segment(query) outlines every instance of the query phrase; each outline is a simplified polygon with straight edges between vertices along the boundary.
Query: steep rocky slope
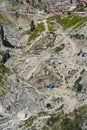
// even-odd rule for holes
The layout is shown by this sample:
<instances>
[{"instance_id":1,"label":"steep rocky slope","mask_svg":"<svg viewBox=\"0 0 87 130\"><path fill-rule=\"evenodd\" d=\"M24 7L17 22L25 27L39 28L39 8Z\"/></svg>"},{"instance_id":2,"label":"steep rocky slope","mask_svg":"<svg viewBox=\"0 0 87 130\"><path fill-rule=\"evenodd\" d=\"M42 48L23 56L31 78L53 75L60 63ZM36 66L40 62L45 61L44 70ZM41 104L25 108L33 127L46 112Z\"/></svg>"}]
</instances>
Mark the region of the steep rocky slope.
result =
<instances>
[{"instance_id":1,"label":"steep rocky slope","mask_svg":"<svg viewBox=\"0 0 87 130\"><path fill-rule=\"evenodd\" d=\"M55 130L53 129L70 130L72 127L76 129L86 130L85 129L87 125L86 121L87 113L87 90L86 83L87 85L86 79L87 73L86 64L86 34L87 30L86 29L86 25L80 29L76 31L70 32L72 31L64 31L58 22L53 19L52 23L53 24L49 23L49 19L47 19L48 15L43 15L43 16L39 14L35 15L27 15L21 14L16 17L16 14L1 13L1 17L0 18L3 26L5 38L15 47L13 48L6 48L3 44L2 38L0 41L0 61L1 59L0 68L0 75L2 76L0 79L2 79L0 82L1 86L0 91L0 130L29 130L27 129L34 130L50 130L48 129ZM10 57L4 65L2 62L2 58L6 51L9 50ZM36 26L34 31L30 32L30 24L32 19L34 20ZM76 37L79 32L79 35L85 34L84 38L78 39L81 37ZM73 125L77 119L78 124L83 124L77 128L77 124ZM51 89L48 86L49 84L53 84L55 88ZM67 127L66 124L70 124L68 129ZM56 21L56 29L54 27ZM81 120L78 119L82 116Z\"/></svg>"}]
</instances>

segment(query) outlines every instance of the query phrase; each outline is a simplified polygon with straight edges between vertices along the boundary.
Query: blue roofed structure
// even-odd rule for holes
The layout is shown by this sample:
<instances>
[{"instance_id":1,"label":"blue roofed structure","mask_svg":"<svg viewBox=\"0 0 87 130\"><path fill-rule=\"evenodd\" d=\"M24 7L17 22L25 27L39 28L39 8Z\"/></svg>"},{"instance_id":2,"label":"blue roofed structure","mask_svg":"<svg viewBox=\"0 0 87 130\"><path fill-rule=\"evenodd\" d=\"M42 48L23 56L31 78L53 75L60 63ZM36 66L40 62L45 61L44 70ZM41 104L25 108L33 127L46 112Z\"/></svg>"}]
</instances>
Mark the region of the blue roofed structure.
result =
<instances>
[{"instance_id":1,"label":"blue roofed structure","mask_svg":"<svg viewBox=\"0 0 87 130\"><path fill-rule=\"evenodd\" d=\"M50 84L46 86L48 87L46 88L50 88L50 89L54 88L54 84Z\"/></svg>"}]
</instances>

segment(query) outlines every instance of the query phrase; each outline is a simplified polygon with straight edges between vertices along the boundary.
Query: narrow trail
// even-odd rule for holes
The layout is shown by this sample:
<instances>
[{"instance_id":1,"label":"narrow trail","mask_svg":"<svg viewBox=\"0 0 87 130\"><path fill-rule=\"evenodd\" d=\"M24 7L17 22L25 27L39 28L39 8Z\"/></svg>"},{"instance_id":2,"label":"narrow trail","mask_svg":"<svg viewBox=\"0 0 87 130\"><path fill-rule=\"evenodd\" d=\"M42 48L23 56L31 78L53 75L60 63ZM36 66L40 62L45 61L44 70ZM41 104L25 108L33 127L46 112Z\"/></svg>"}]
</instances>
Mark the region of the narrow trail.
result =
<instances>
[{"instance_id":1,"label":"narrow trail","mask_svg":"<svg viewBox=\"0 0 87 130\"><path fill-rule=\"evenodd\" d=\"M59 29L57 30L57 34L61 34L63 38L67 40L71 45L73 50L73 52L72 57L77 51L77 49L73 40L67 36L66 32L64 31L63 30L61 26L62 25L59 25Z\"/></svg>"}]
</instances>

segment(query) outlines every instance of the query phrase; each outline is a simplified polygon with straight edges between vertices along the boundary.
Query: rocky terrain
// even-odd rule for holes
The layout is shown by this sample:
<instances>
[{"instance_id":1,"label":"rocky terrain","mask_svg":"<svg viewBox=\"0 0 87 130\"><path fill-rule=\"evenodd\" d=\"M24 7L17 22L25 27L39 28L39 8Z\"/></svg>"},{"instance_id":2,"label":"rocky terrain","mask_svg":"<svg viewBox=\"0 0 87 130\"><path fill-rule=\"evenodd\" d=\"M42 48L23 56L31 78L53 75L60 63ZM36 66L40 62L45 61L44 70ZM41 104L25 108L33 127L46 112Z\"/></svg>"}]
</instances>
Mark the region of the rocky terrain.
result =
<instances>
[{"instance_id":1,"label":"rocky terrain","mask_svg":"<svg viewBox=\"0 0 87 130\"><path fill-rule=\"evenodd\" d=\"M87 128L87 80L86 82L87 74L87 54L86 52L87 48L86 44L87 36L87 23L85 22L84 26L80 27L76 30L72 30L73 26L66 30L63 29L62 23L58 22L59 18L55 17L49 18L49 15L42 12L37 14L21 14L11 13L0 11L0 21L1 23L0 28L3 27L0 32L0 130L72 130L86 130ZM6 47L3 41L2 36L3 29L4 31L4 39L10 42L11 47ZM33 19L35 25L35 29L30 32L32 19ZM2 59L9 53L10 57L5 60L4 63ZM54 88L48 88L49 84L52 84Z\"/></svg>"}]
</instances>

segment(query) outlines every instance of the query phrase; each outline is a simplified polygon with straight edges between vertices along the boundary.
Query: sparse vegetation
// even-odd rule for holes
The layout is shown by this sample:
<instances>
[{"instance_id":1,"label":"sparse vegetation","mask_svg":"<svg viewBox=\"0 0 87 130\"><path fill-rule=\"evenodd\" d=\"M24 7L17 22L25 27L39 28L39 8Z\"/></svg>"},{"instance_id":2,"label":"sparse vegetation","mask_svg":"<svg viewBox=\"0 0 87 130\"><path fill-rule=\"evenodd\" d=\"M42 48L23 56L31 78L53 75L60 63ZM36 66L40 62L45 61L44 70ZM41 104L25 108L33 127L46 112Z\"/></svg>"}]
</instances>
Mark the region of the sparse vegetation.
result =
<instances>
[{"instance_id":1,"label":"sparse vegetation","mask_svg":"<svg viewBox=\"0 0 87 130\"><path fill-rule=\"evenodd\" d=\"M84 124L87 118L87 113L86 115L87 111L87 105L83 105L85 106L82 106L77 109L76 109L72 112L68 114L64 114L63 112L59 112L54 114L52 114L50 119L48 119L47 123L43 128L42 130L44 130L45 127L47 130L82 130L82 126L84 126Z\"/></svg>"},{"instance_id":2,"label":"sparse vegetation","mask_svg":"<svg viewBox=\"0 0 87 130\"><path fill-rule=\"evenodd\" d=\"M43 111L39 112L38 115L39 117L42 116L48 115L48 113Z\"/></svg>"},{"instance_id":3,"label":"sparse vegetation","mask_svg":"<svg viewBox=\"0 0 87 130\"><path fill-rule=\"evenodd\" d=\"M50 32L54 32L53 26L50 24L48 24L48 28Z\"/></svg>"},{"instance_id":4,"label":"sparse vegetation","mask_svg":"<svg viewBox=\"0 0 87 130\"><path fill-rule=\"evenodd\" d=\"M84 24L84 21L80 21L82 22L78 22L73 28L73 30L75 30L79 28L80 26Z\"/></svg>"},{"instance_id":5,"label":"sparse vegetation","mask_svg":"<svg viewBox=\"0 0 87 130\"><path fill-rule=\"evenodd\" d=\"M71 35L70 38L74 38L79 40L80 39L84 39L85 38L84 34L79 34L78 33Z\"/></svg>"},{"instance_id":6,"label":"sparse vegetation","mask_svg":"<svg viewBox=\"0 0 87 130\"><path fill-rule=\"evenodd\" d=\"M86 60L87 56L86 49L86 37L87 32L85 27L80 29L86 22L87 18L86 17L82 17L78 15L72 14L67 15L61 11L60 14L62 16L54 16L47 19L48 15L49 16L55 15L59 13L59 9L58 9L53 6L53 10L57 13L53 13L45 14L43 11L45 6L42 0L37 0L41 2L41 11L38 10L38 5L36 9L35 0L27 0L26 2L22 1L19 3L17 11L22 8L28 7L25 3L30 1L29 8L32 2L35 6L29 11L36 11L35 14L26 13L20 14L16 18L16 14L7 10L7 12L0 14L0 20L3 26L4 24L5 37L3 34L1 44L0 58L3 62L0 62L0 99L2 96L0 107L1 107L0 116L1 119L0 124L1 129L9 129L34 130L87 130L87 105L79 107L80 104L86 103L86 68L87 63ZM14 45L14 49L6 48L3 44L6 39ZM10 57L8 62L4 62L3 58L4 52L9 51ZM13 22L14 26L5 25L4 23L7 23L7 18L10 18ZM5 66L10 67L14 75L9 76L11 73L10 69ZM78 10L82 10L84 9L79 7ZM49 87L55 88L52 91ZM64 29L69 29L65 33ZM65 2L61 0L61 4ZM46 5L49 9L51 7ZM36 25L35 23L41 23ZM29 23L30 25L30 31L29 28ZM33 22L32 18L35 20ZM76 109L73 111L74 107ZM69 1L72 3L72 0ZM47 4L49 3L45 1ZM67 36L71 36L70 38ZM11 1L8 2L11 3ZM5 16L2 15L5 14Z\"/></svg>"},{"instance_id":7,"label":"sparse vegetation","mask_svg":"<svg viewBox=\"0 0 87 130\"><path fill-rule=\"evenodd\" d=\"M83 70L79 73L82 75L85 71L85 69L81 69Z\"/></svg>"},{"instance_id":8,"label":"sparse vegetation","mask_svg":"<svg viewBox=\"0 0 87 130\"><path fill-rule=\"evenodd\" d=\"M31 31L31 34L29 38L29 41L34 40L39 36L40 36L41 32L45 31L45 28L43 23L40 23L35 29L32 33Z\"/></svg>"},{"instance_id":9,"label":"sparse vegetation","mask_svg":"<svg viewBox=\"0 0 87 130\"><path fill-rule=\"evenodd\" d=\"M29 38L29 41L34 40L41 34L36 31L33 32L32 32Z\"/></svg>"},{"instance_id":10,"label":"sparse vegetation","mask_svg":"<svg viewBox=\"0 0 87 130\"><path fill-rule=\"evenodd\" d=\"M1 61L0 64L0 73L3 75L7 73L9 76L11 73L10 69L9 69L6 67L4 65Z\"/></svg>"},{"instance_id":11,"label":"sparse vegetation","mask_svg":"<svg viewBox=\"0 0 87 130\"><path fill-rule=\"evenodd\" d=\"M53 23L49 21L47 21L48 25L48 29L50 32L54 32Z\"/></svg>"},{"instance_id":12,"label":"sparse vegetation","mask_svg":"<svg viewBox=\"0 0 87 130\"><path fill-rule=\"evenodd\" d=\"M5 95L5 94L7 91L7 86L6 88L7 84L6 86L7 80L7 76L11 74L10 68L9 70L7 67L6 68L2 62L0 62L0 86L1 84L0 91L0 97L4 95Z\"/></svg>"},{"instance_id":13,"label":"sparse vegetation","mask_svg":"<svg viewBox=\"0 0 87 130\"><path fill-rule=\"evenodd\" d=\"M82 17L78 15L70 14L70 15L62 17L60 16L54 16L47 19L52 21L55 20L62 25L64 30L69 28L73 27L73 30L77 29L79 27L87 21L87 17Z\"/></svg>"},{"instance_id":14,"label":"sparse vegetation","mask_svg":"<svg viewBox=\"0 0 87 130\"><path fill-rule=\"evenodd\" d=\"M86 11L84 10L86 9L82 6L83 7L79 7L75 9L75 11L80 12Z\"/></svg>"},{"instance_id":15,"label":"sparse vegetation","mask_svg":"<svg viewBox=\"0 0 87 130\"><path fill-rule=\"evenodd\" d=\"M33 123L36 118L35 116L31 116L31 117L24 121L24 125L27 127L33 126L32 125Z\"/></svg>"},{"instance_id":16,"label":"sparse vegetation","mask_svg":"<svg viewBox=\"0 0 87 130\"><path fill-rule=\"evenodd\" d=\"M4 24L7 20L7 19L4 15L0 13L0 19Z\"/></svg>"},{"instance_id":17,"label":"sparse vegetation","mask_svg":"<svg viewBox=\"0 0 87 130\"><path fill-rule=\"evenodd\" d=\"M79 78L75 80L77 81L75 81L73 89L77 92L80 92L82 89L82 84L80 83L82 79L81 75L80 77L77 77Z\"/></svg>"},{"instance_id":18,"label":"sparse vegetation","mask_svg":"<svg viewBox=\"0 0 87 130\"><path fill-rule=\"evenodd\" d=\"M10 23L10 19L9 21L6 16L1 13L0 14L0 20L1 22L7 24L5 23Z\"/></svg>"},{"instance_id":19,"label":"sparse vegetation","mask_svg":"<svg viewBox=\"0 0 87 130\"><path fill-rule=\"evenodd\" d=\"M56 47L55 51L58 53L64 49L65 48L65 44L61 44L60 46Z\"/></svg>"},{"instance_id":20,"label":"sparse vegetation","mask_svg":"<svg viewBox=\"0 0 87 130\"><path fill-rule=\"evenodd\" d=\"M41 33L41 32L45 31L45 28L43 23L40 23L40 25L39 23L35 29L37 31Z\"/></svg>"},{"instance_id":21,"label":"sparse vegetation","mask_svg":"<svg viewBox=\"0 0 87 130\"><path fill-rule=\"evenodd\" d=\"M82 17L77 15L72 15L71 13L71 15L64 17L60 20L60 23L63 27L65 29L75 26L77 27L73 27L75 28L73 29L77 28L76 29L84 23L87 19L87 18ZM77 25L78 25L79 26L77 26Z\"/></svg>"}]
</instances>

